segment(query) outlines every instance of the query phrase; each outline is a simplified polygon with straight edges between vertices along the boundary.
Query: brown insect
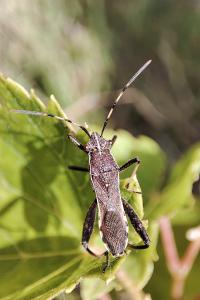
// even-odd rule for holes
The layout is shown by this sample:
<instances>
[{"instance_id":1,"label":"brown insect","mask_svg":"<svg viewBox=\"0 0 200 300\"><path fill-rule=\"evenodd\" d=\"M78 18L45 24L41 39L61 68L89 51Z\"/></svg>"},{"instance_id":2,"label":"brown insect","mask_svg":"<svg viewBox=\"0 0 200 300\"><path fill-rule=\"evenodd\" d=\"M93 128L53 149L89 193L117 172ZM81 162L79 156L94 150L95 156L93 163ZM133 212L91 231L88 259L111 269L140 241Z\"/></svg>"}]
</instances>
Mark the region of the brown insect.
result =
<instances>
[{"instance_id":1,"label":"brown insect","mask_svg":"<svg viewBox=\"0 0 200 300\"><path fill-rule=\"evenodd\" d=\"M69 166L70 169L77 171L89 172L92 184L92 186L96 196L88 211L84 222L82 236L82 245L88 252L94 256L106 255L106 263L103 269L104 273L109 264L109 251L114 257L118 257L124 255L127 246L134 249L144 249L149 247L150 241L147 233L141 221L129 203L122 199L119 187L119 173L133 164L138 164L139 166L140 160L137 158L133 158L119 168L110 151L118 136L114 136L110 141L103 138L104 131L115 107L125 91L143 71L151 62L151 60L149 60L139 69L122 89L120 93L114 102L104 122L101 133L94 132L90 134L87 128L71 121L69 119L42 112L29 111L23 110L14 110L14 112L25 114L50 117L69 122L76 125L81 129L89 136L89 140L86 145L82 145L76 138L71 135L68 135L69 138L76 146L87 154L89 158L89 168L90 169L78 166ZM88 244L93 230L96 212L98 206L99 224L99 228L101 236L107 250L103 254L99 255L95 254L89 247ZM126 215L128 215L132 225L143 241L144 245L133 245L128 242L128 224Z\"/></svg>"}]
</instances>

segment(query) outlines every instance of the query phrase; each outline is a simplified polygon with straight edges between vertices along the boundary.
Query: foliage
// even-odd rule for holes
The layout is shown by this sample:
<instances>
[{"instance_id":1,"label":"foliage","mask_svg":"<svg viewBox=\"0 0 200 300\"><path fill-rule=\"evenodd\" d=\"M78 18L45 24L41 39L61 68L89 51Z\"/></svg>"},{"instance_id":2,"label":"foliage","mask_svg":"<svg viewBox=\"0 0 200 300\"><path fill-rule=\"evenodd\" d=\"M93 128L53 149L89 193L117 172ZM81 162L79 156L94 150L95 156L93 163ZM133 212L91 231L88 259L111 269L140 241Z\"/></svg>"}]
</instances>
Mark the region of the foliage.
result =
<instances>
[{"instance_id":1,"label":"foliage","mask_svg":"<svg viewBox=\"0 0 200 300\"><path fill-rule=\"evenodd\" d=\"M139 289L144 287L152 275L154 262L157 258L156 247L158 235L158 218L164 214L174 214L182 209L190 209L195 206L195 201L191 194L192 185L200 171L200 146L196 144L175 167L164 189L160 192L166 163L165 156L157 144L152 140L144 136L136 138L124 131L118 131L118 139L114 147L113 152L117 160L121 164L137 154L142 160L142 165L138 172L138 176L141 188L136 177L131 183L132 190L144 191L145 205L149 223L145 222L151 241L151 247L144 251L135 251L125 257L118 259L111 259L111 265L104 275L102 269L104 262L104 258L94 258L84 252L80 245L82 225L89 205L94 198L88 175L68 170L66 165L87 165L87 157L75 148L66 138L68 131L74 129L55 120L24 115L17 115L9 110L14 109L41 110L60 115L64 114L54 97L51 97L46 108L33 92L29 93L10 79L0 76L0 98L1 108L0 129L1 133L0 144L1 193L0 210L1 219L0 224L0 283L1 287L0 294L1 299L50 299L64 291L70 292L82 278L89 277L93 283L101 279L110 283L120 266L123 271ZM127 191L124 187L131 173L125 172L122 182L122 194L128 199L142 219L143 217L142 195ZM102 284L101 293L117 288L123 288L123 282L117 277L109 286ZM83 298L92 299L93 290L88 288L90 284L86 280L83 284ZM101 248L101 243L98 238L96 229L91 243L93 247ZM130 240L136 244L141 241L131 228L130 233ZM86 143L86 138L78 132L79 139ZM110 130L109 137L113 134Z\"/></svg>"},{"instance_id":2,"label":"foliage","mask_svg":"<svg viewBox=\"0 0 200 300\"><path fill-rule=\"evenodd\" d=\"M85 253L80 246L82 224L88 207L94 197L89 182L88 175L84 175L77 172L72 172L67 169L67 165L72 164L83 165L87 163L87 158L66 139L66 135L69 128L58 122L47 118L39 118L32 116L17 115L9 110L13 109L44 110L44 106L35 95L33 91L29 94L20 86L11 80L2 76L0 83L1 113L1 161L1 204L0 208L1 220L1 271L3 276L0 277L1 285L1 297L7 299L22 299L33 298L46 299L54 296L64 290L70 291L79 281L82 277L88 274L101 277L105 280L111 279L124 259L112 260L111 266L104 276L102 270L104 259L96 259ZM63 114L55 99L51 97L47 109L48 113ZM141 195L134 195L127 192L131 201L136 198L136 209L139 215L143 216L142 199ZM142 259L148 264L152 264L152 256L147 253ZM134 140L130 135L125 138L131 145ZM138 281L142 280L145 270L141 274L137 274ZM125 133L119 133L119 141L124 138ZM135 181L136 188L140 190L139 184ZM78 137L84 139L83 135ZM124 156L123 160L129 158Z\"/></svg>"}]
</instances>

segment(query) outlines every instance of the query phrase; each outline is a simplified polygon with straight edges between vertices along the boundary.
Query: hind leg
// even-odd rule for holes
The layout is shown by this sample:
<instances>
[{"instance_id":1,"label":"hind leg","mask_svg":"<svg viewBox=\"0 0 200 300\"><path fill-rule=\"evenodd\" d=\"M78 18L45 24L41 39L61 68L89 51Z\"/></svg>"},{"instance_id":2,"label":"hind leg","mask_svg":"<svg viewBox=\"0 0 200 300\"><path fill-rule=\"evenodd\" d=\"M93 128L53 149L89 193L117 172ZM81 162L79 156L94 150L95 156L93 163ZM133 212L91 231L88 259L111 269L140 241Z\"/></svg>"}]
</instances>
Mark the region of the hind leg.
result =
<instances>
[{"instance_id":1,"label":"hind leg","mask_svg":"<svg viewBox=\"0 0 200 300\"><path fill-rule=\"evenodd\" d=\"M150 245L150 240L146 231L141 221L138 216L133 209L129 203L123 199L122 198L123 205L125 212L128 216L131 222L131 223L135 230L141 238L143 240L144 244L142 245L134 245L128 244L129 247L135 249L145 249L149 247Z\"/></svg>"},{"instance_id":2,"label":"hind leg","mask_svg":"<svg viewBox=\"0 0 200 300\"><path fill-rule=\"evenodd\" d=\"M85 249L92 255L94 256L98 256L91 250L90 249L88 245L91 235L93 231L95 218L96 212L97 202L96 198L94 201L89 208L89 209L86 216L83 227L82 238L82 244Z\"/></svg>"},{"instance_id":3,"label":"hind leg","mask_svg":"<svg viewBox=\"0 0 200 300\"><path fill-rule=\"evenodd\" d=\"M95 217L96 213L97 201L96 198L89 208L84 222L82 236L82 244L88 253L96 257L102 257L104 254L106 257L106 263L102 270L104 273L109 265L109 255L108 251L106 251L100 255L99 255L95 253L90 249L88 244L92 233L93 232Z\"/></svg>"}]
</instances>

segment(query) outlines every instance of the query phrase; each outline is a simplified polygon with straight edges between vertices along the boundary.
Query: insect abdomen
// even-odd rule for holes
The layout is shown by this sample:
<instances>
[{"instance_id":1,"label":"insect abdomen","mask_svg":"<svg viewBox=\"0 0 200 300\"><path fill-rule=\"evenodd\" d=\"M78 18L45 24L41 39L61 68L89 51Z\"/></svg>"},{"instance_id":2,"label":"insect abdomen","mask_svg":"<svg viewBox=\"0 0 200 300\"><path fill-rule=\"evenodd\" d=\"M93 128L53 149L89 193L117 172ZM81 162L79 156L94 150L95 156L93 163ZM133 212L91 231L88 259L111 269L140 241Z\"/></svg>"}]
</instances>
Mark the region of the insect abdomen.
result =
<instances>
[{"instance_id":1,"label":"insect abdomen","mask_svg":"<svg viewBox=\"0 0 200 300\"><path fill-rule=\"evenodd\" d=\"M127 223L126 219L121 217L119 213L116 211L107 211L103 217L101 225L100 230L102 234L102 239L105 244L112 254L114 256L119 256L123 254L128 242L128 230Z\"/></svg>"}]
</instances>

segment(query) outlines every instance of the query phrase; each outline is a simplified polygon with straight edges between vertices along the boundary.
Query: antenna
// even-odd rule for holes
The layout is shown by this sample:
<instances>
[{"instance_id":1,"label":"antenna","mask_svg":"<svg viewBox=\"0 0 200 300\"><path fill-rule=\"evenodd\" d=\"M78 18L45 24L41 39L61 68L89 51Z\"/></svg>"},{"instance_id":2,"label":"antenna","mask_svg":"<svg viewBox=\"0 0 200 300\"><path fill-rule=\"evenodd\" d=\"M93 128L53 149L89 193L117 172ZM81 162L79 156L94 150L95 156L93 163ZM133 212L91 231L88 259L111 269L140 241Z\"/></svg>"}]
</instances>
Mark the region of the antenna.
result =
<instances>
[{"instance_id":1,"label":"antenna","mask_svg":"<svg viewBox=\"0 0 200 300\"><path fill-rule=\"evenodd\" d=\"M76 123L69 119L63 117L57 116L56 115L43 112L34 111L22 110L11 110L11 112L14 112L20 114L32 115L39 116L49 117L54 118L59 120L68 122L78 127L84 131L89 137L91 137L90 133L88 131L84 126L80 125L77 123Z\"/></svg>"},{"instance_id":2,"label":"antenna","mask_svg":"<svg viewBox=\"0 0 200 300\"><path fill-rule=\"evenodd\" d=\"M126 90L135 80L148 66L151 62L153 60L148 60L132 77L126 84L122 89L118 96L114 102L105 120L103 126L101 133L101 137L102 136L105 129L110 118L112 114L114 109L118 102L119 101Z\"/></svg>"}]
</instances>

